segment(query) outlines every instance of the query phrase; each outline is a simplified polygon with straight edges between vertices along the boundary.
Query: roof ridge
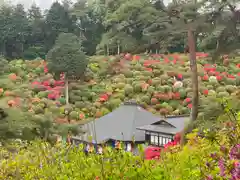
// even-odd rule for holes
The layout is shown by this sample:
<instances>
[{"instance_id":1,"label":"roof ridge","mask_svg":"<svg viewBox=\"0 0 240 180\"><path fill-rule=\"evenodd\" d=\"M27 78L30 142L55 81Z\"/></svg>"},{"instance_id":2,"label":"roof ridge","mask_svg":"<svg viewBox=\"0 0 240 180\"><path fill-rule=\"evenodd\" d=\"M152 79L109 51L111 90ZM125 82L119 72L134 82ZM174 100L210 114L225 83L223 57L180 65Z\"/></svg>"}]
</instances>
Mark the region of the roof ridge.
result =
<instances>
[{"instance_id":1,"label":"roof ridge","mask_svg":"<svg viewBox=\"0 0 240 180\"><path fill-rule=\"evenodd\" d=\"M184 117L189 117L191 115L189 114L185 114L181 115L167 115L166 118L171 118Z\"/></svg>"},{"instance_id":2,"label":"roof ridge","mask_svg":"<svg viewBox=\"0 0 240 180\"><path fill-rule=\"evenodd\" d=\"M149 125L155 126L157 126L162 125L157 123L163 122L167 123L169 125L174 128L176 128L176 126L175 126L169 122L164 119L162 119L154 123L153 123Z\"/></svg>"}]
</instances>

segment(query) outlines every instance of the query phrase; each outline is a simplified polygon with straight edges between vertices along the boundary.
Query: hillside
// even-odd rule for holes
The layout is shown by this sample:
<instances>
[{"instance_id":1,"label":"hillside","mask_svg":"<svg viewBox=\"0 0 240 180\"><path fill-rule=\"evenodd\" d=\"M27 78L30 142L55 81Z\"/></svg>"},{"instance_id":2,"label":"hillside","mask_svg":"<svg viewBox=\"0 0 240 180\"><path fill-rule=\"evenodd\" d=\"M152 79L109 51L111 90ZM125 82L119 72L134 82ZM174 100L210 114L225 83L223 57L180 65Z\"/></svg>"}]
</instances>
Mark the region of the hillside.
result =
<instances>
[{"instance_id":1,"label":"hillside","mask_svg":"<svg viewBox=\"0 0 240 180\"><path fill-rule=\"evenodd\" d=\"M19 138L32 141L37 136L50 141L54 134L67 134L71 124L82 123L89 119L100 117L115 109L122 102L129 99L135 99L140 104L153 113L164 115L179 114L189 114L191 107L191 99L192 95L188 56L182 54L160 55L133 55L128 54L119 56L97 56L89 58L89 64L85 76L78 80L73 78L69 84L70 106L65 106L64 87L64 79L62 75L59 80L54 80L53 75L49 74L46 62L40 59L32 61L16 60L9 62L1 60L1 69L0 90L1 94L0 105L8 115L6 119L1 121L0 138ZM232 59L224 58L222 65L207 63L207 55L199 52L197 58L199 74L200 114L199 119L213 120L214 127L202 131L198 129L187 135L188 142L183 146L177 145L166 147L162 153L159 161L146 161L142 159L142 155L134 156L129 153L116 151L108 147L105 148L103 158L112 160L103 162L102 156L96 155L85 156L82 147L76 148L58 144L54 146L48 145L44 142L33 142L29 144L6 144L0 148L1 155L0 160L0 179L47 179L51 178L80 179L150 179L167 179L171 180L182 179L203 179L212 180L213 178L239 180L239 119L234 112L239 112L239 100L240 70L239 57ZM228 104L222 109L220 101L231 98L235 104ZM182 79L183 86L176 84L174 76L178 79ZM65 115L66 110L70 112L69 118ZM64 125L68 126L66 130Z\"/></svg>"},{"instance_id":2,"label":"hillside","mask_svg":"<svg viewBox=\"0 0 240 180\"><path fill-rule=\"evenodd\" d=\"M36 115L46 114L51 113L58 122L66 122L65 113L66 108L70 113L70 119L72 123L77 122L91 118L96 118L104 115L110 112L120 105L125 100L133 99L150 111L157 114L168 115L189 114L191 107L191 100L192 94L188 56L181 54L142 56L126 54L125 56L113 56L107 57L101 56L91 57L89 63L87 71L81 80L72 80L69 85L70 102L70 106L65 107L64 88L64 76L59 80L54 80L53 76L49 74L44 60L36 60L32 61L16 60L4 65L5 69L5 73L1 77L0 85L1 89L1 94L0 105L4 107L8 107L7 103L12 103L22 109ZM209 108L214 103L212 99L227 97L234 94L240 85L240 70L239 57L232 59L225 59L223 65L212 65L207 63L206 58L206 54L198 53L199 90L201 109L207 103ZM183 87L180 82L175 84L174 76L182 78Z\"/></svg>"}]
</instances>

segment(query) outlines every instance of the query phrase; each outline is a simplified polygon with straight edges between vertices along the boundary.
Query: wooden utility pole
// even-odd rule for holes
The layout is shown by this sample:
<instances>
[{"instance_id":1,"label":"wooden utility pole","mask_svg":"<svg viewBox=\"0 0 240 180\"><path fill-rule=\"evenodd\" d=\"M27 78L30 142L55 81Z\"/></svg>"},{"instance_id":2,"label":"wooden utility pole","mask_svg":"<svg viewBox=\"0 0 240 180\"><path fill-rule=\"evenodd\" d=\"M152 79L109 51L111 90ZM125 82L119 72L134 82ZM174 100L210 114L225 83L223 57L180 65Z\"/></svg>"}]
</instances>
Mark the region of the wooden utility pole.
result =
<instances>
[{"instance_id":1,"label":"wooden utility pole","mask_svg":"<svg viewBox=\"0 0 240 180\"><path fill-rule=\"evenodd\" d=\"M194 33L190 26L189 28L188 31L188 42L190 58L190 65L191 73L192 87L193 91L192 104L192 110L190 118L191 122L191 123L197 119L198 113L198 78L197 64L196 59L196 42L194 37Z\"/></svg>"}]
</instances>

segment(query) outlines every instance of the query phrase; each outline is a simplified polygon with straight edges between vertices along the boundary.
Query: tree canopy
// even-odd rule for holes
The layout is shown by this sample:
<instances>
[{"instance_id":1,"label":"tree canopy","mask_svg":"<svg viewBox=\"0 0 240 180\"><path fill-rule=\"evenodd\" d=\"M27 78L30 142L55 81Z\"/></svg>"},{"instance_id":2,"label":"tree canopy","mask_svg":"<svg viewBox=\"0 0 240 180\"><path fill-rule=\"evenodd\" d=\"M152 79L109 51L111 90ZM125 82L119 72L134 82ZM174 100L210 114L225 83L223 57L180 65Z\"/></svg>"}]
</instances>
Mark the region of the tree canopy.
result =
<instances>
[{"instance_id":1,"label":"tree canopy","mask_svg":"<svg viewBox=\"0 0 240 180\"><path fill-rule=\"evenodd\" d=\"M238 2L233 0L223 1L208 1L204 0L192 1L173 1L169 4L165 4L160 0L151 1L147 0L134 0L130 1L122 0L109 1L99 0L82 0L75 3L66 0L62 3L54 2L48 11L44 13L34 3L31 8L27 10L20 4L14 6L9 4L5 4L0 8L1 36L0 48L1 54L10 59L18 58L31 59L38 57L44 58L46 54L54 45L56 40L60 33L74 33L82 43L83 50L87 55L104 54L117 54L121 52L142 53L146 51L154 53L163 52L183 52L186 45L186 39L187 35L186 30L190 20L192 20L193 28L197 42L197 50L206 51L213 53L217 57L222 54L232 52L239 48L239 26L240 12L237 6Z\"/></svg>"},{"instance_id":2,"label":"tree canopy","mask_svg":"<svg viewBox=\"0 0 240 180\"><path fill-rule=\"evenodd\" d=\"M84 53L81 48L81 44L77 36L73 34L69 33L61 33L57 39L55 44L52 49L48 52L47 57L49 71L52 72L57 75L60 75L60 73L65 73L65 76L69 77L71 76L75 76L80 77L84 72L87 66L87 60Z\"/></svg>"}]
</instances>

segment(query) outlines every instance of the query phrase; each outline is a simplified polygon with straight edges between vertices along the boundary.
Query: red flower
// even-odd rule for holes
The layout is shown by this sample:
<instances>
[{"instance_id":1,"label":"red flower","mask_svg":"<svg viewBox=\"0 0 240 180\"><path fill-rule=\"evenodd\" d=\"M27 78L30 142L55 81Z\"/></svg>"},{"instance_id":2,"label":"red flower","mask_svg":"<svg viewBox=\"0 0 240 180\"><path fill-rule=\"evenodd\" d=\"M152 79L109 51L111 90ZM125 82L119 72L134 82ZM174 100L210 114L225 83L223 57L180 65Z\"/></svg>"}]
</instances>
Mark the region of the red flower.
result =
<instances>
[{"instance_id":1,"label":"red flower","mask_svg":"<svg viewBox=\"0 0 240 180\"><path fill-rule=\"evenodd\" d=\"M40 85L41 83L37 81L35 81L31 83L33 84L31 85Z\"/></svg>"},{"instance_id":2,"label":"red flower","mask_svg":"<svg viewBox=\"0 0 240 180\"><path fill-rule=\"evenodd\" d=\"M130 53L126 53L128 54L125 54L125 59L130 60L131 60L132 56Z\"/></svg>"},{"instance_id":3,"label":"red flower","mask_svg":"<svg viewBox=\"0 0 240 180\"><path fill-rule=\"evenodd\" d=\"M191 109L192 108L192 104L188 104L188 108Z\"/></svg>"},{"instance_id":4,"label":"red flower","mask_svg":"<svg viewBox=\"0 0 240 180\"><path fill-rule=\"evenodd\" d=\"M146 71L152 72L153 71L152 68L145 68Z\"/></svg>"},{"instance_id":5,"label":"red flower","mask_svg":"<svg viewBox=\"0 0 240 180\"><path fill-rule=\"evenodd\" d=\"M182 80L183 76L182 74L178 74L177 76L180 80L181 78Z\"/></svg>"},{"instance_id":6,"label":"red flower","mask_svg":"<svg viewBox=\"0 0 240 180\"><path fill-rule=\"evenodd\" d=\"M55 98L56 100L56 95L54 93L50 93L49 95L48 93L48 99L54 100Z\"/></svg>"},{"instance_id":7,"label":"red flower","mask_svg":"<svg viewBox=\"0 0 240 180\"><path fill-rule=\"evenodd\" d=\"M44 81L42 84L45 86L49 86L50 84L50 82L48 81Z\"/></svg>"},{"instance_id":8,"label":"red flower","mask_svg":"<svg viewBox=\"0 0 240 180\"><path fill-rule=\"evenodd\" d=\"M177 92L173 94L174 99L180 99L180 94L181 93Z\"/></svg>"},{"instance_id":9,"label":"red flower","mask_svg":"<svg viewBox=\"0 0 240 180\"><path fill-rule=\"evenodd\" d=\"M16 80L17 79L17 75L14 73L13 73L9 75L9 78L12 80Z\"/></svg>"},{"instance_id":10,"label":"red flower","mask_svg":"<svg viewBox=\"0 0 240 180\"><path fill-rule=\"evenodd\" d=\"M82 119L86 118L85 117L85 116L82 112L80 115L79 113L79 118Z\"/></svg>"},{"instance_id":11,"label":"red flower","mask_svg":"<svg viewBox=\"0 0 240 180\"><path fill-rule=\"evenodd\" d=\"M133 60L134 60L138 61L140 58L140 56L134 55Z\"/></svg>"},{"instance_id":12,"label":"red flower","mask_svg":"<svg viewBox=\"0 0 240 180\"><path fill-rule=\"evenodd\" d=\"M238 68L240 68L240 63L235 66Z\"/></svg>"},{"instance_id":13,"label":"red flower","mask_svg":"<svg viewBox=\"0 0 240 180\"><path fill-rule=\"evenodd\" d=\"M176 133L175 138L174 136L174 141L178 143L180 142L181 138L181 133Z\"/></svg>"},{"instance_id":14,"label":"red flower","mask_svg":"<svg viewBox=\"0 0 240 180\"><path fill-rule=\"evenodd\" d=\"M236 75L239 76L240 76L240 72Z\"/></svg>"},{"instance_id":15,"label":"red flower","mask_svg":"<svg viewBox=\"0 0 240 180\"><path fill-rule=\"evenodd\" d=\"M204 67L208 67L212 65L210 64L205 64Z\"/></svg>"},{"instance_id":16,"label":"red flower","mask_svg":"<svg viewBox=\"0 0 240 180\"><path fill-rule=\"evenodd\" d=\"M207 81L209 80L209 76L208 75L204 75L202 78L202 80Z\"/></svg>"},{"instance_id":17,"label":"red flower","mask_svg":"<svg viewBox=\"0 0 240 180\"><path fill-rule=\"evenodd\" d=\"M222 72L221 74L223 75L227 75L227 72Z\"/></svg>"},{"instance_id":18,"label":"red flower","mask_svg":"<svg viewBox=\"0 0 240 180\"><path fill-rule=\"evenodd\" d=\"M169 63L170 62L168 58L166 57L165 56L164 61L165 63Z\"/></svg>"},{"instance_id":19,"label":"red flower","mask_svg":"<svg viewBox=\"0 0 240 180\"><path fill-rule=\"evenodd\" d=\"M216 77L218 81L220 81L224 78L221 76L217 75Z\"/></svg>"},{"instance_id":20,"label":"red flower","mask_svg":"<svg viewBox=\"0 0 240 180\"><path fill-rule=\"evenodd\" d=\"M186 97L185 102L190 103L191 102L191 98L187 98Z\"/></svg>"},{"instance_id":21,"label":"red flower","mask_svg":"<svg viewBox=\"0 0 240 180\"><path fill-rule=\"evenodd\" d=\"M100 94L100 99L98 99L102 102L104 102L108 100L109 96L106 94L102 94L101 96Z\"/></svg>"},{"instance_id":22,"label":"red flower","mask_svg":"<svg viewBox=\"0 0 240 180\"><path fill-rule=\"evenodd\" d=\"M235 76L230 74L226 76L231 79L235 79Z\"/></svg>"},{"instance_id":23,"label":"red flower","mask_svg":"<svg viewBox=\"0 0 240 180\"><path fill-rule=\"evenodd\" d=\"M151 104L155 105L155 104L159 103L158 102L157 98L152 98L151 100Z\"/></svg>"},{"instance_id":24,"label":"red flower","mask_svg":"<svg viewBox=\"0 0 240 180\"><path fill-rule=\"evenodd\" d=\"M204 96L205 95L208 95L209 91L207 89L203 91Z\"/></svg>"},{"instance_id":25,"label":"red flower","mask_svg":"<svg viewBox=\"0 0 240 180\"><path fill-rule=\"evenodd\" d=\"M208 54L206 53L201 52L197 52L196 55L196 57L203 58L208 57Z\"/></svg>"},{"instance_id":26,"label":"red flower","mask_svg":"<svg viewBox=\"0 0 240 180\"><path fill-rule=\"evenodd\" d=\"M208 73L210 76L214 76L216 74L215 71L210 70Z\"/></svg>"}]
</instances>

